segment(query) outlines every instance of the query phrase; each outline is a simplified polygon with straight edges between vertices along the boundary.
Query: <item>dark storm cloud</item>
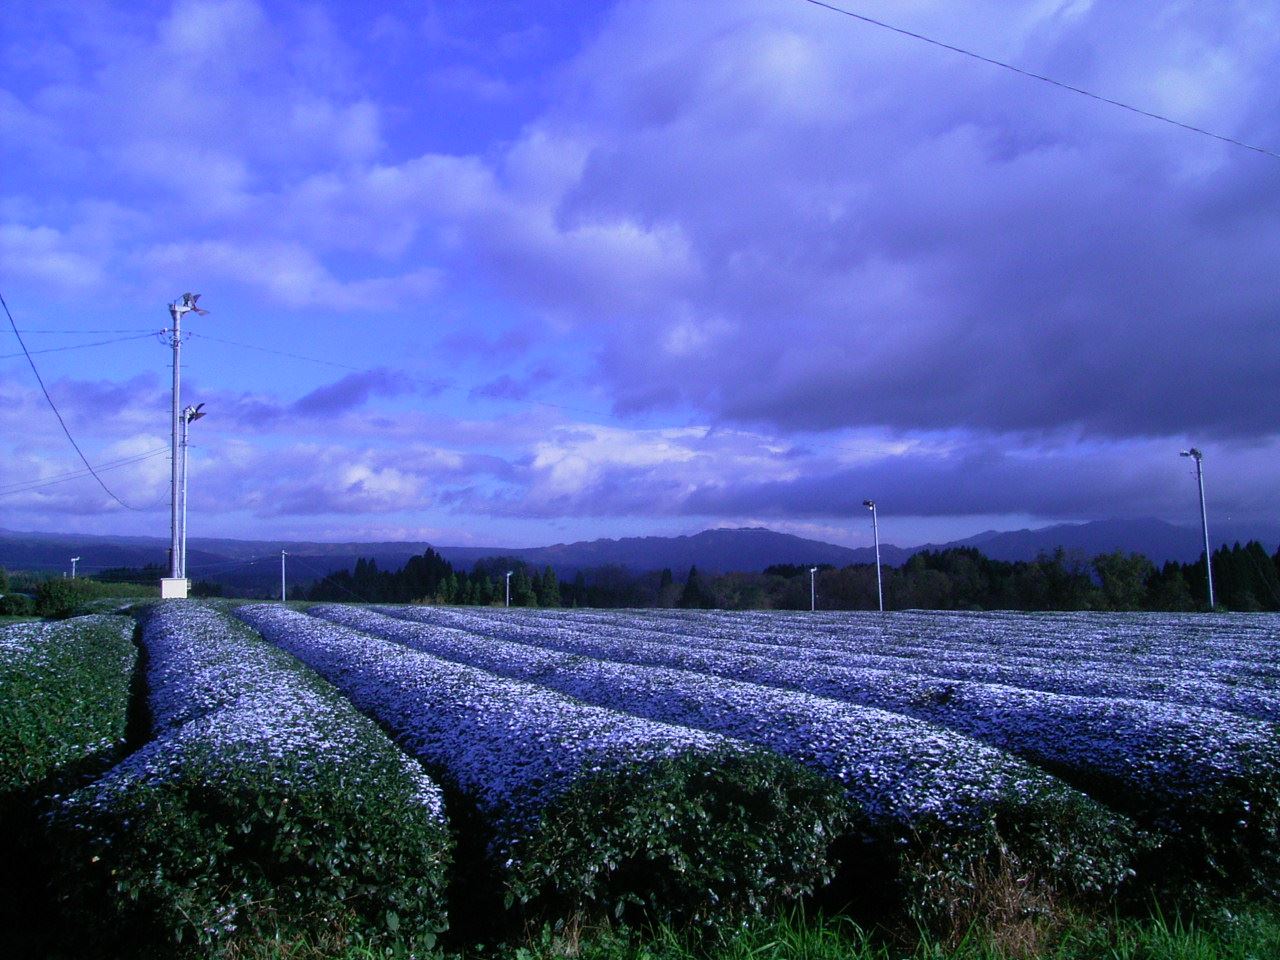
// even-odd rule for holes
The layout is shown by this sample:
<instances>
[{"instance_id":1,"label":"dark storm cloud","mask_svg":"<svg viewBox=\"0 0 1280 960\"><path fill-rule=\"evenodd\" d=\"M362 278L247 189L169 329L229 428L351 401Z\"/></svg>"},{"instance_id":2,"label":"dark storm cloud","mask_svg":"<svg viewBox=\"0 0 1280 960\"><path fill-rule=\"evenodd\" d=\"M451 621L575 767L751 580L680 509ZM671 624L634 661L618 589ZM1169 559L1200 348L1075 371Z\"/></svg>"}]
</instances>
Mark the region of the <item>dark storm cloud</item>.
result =
<instances>
[{"instance_id":1,"label":"dark storm cloud","mask_svg":"<svg viewBox=\"0 0 1280 960\"><path fill-rule=\"evenodd\" d=\"M575 484L557 483L544 466L525 464L505 473L501 488L460 487L441 501L458 510L499 517L622 516L684 516L731 522L773 522L799 518L816 520L860 515L865 498L875 498L886 513L917 517L1025 515L1065 520L1162 516L1193 522L1197 511L1195 473L1173 440L1104 445L1067 442L1055 448L1019 447L1016 437L945 450L906 452L851 465L816 456L799 463L784 449L772 457L740 460L741 467L717 470L711 464L730 455L729 448L700 450L698 466L602 462ZM1209 501L1214 515L1236 520L1271 517L1271 504L1280 493L1272 464L1279 455L1274 445L1215 448L1207 457Z\"/></svg>"},{"instance_id":2,"label":"dark storm cloud","mask_svg":"<svg viewBox=\"0 0 1280 960\"><path fill-rule=\"evenodd\" d=\"M347 375L335 382L316 389L296 401L291 408L293 412L306 416L332 415L348 411L362 405L375 396L392 397L406 393L413 389L413 381L403 373L382 368Z\"/></svg>"},{"instance_id":3,"label":"dark storm cloud","mask_svg":"<svg viewBox=\"0 0 1280 960\"><path fill-rule=\"evenodd\" d=\"M502 285L577 321L595 340L620 411L690 402L715 417L791 430L879 424L899 430L1047 431L1074 426L1093 436L1119 438L1205 431L1240 437L1272 435L1278 420L1265 398L1280 380L1280 306L1273 281L1280 258L1280 162L795 4L626 4L569 73L564 101L537 129L540 151L557 138L582 161L575 174L554 186L553 230L518 232L486 205L467 237L479 262L501 263ZM1246 4L1231 7L1066 5L1001 9L1001 29L984 36L970 25L984 19L930 6L919 26L1104 92L1280 149L1280 31L1273 10ZM653 264L650 281L625 285L626 270L586 261L570 240L609 225L634 229L633 263Z\"/></svg>"},{"instance_id":4,"label":"dark storm cloud","mask_svg":"<svg viewBox=\"0 0 1280 960\"><path fill-rule=\"evenodd\" d=\"M862 466L813 471L798 479L701 488L684 501L681 509L690 514L821 517L858 514L864 498L875 498L884 510L914 516L1005 514L1035 514L1064 519L1089 519L1101 516L1146 516L1175 514L1190 505L1189 487L1173 455L1132 469L1120 452L1031 457L989 449L946 457L903 457Z\"/></svg>"},{"instance_id":5,"label":"dark storm cloud","mask_svg":"<svg viewBox=\"0 0 1280 960\"><path fill-rule=\"evenodd\" d=\"M524 376L514 376L510 374L504 374L471 390L469 395L471 399L514 400L520 401L528 399L556 378L554 372L545 367L540 367Z\"/></svg>"}]
</instances>

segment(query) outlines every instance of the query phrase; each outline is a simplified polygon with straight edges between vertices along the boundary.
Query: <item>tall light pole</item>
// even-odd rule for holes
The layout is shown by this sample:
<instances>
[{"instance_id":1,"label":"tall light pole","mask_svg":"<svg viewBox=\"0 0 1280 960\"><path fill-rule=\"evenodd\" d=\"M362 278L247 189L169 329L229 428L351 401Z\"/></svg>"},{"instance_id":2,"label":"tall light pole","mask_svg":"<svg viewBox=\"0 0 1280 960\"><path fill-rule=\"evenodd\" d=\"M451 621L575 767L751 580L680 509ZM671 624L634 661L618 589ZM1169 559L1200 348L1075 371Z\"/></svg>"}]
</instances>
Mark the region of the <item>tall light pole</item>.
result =
<instances>
[{"instance_id":1,"label":"tall light pole","mask_svg":"<svg viewBox=\"0 0 1280 960\"><path fill-rule=\"evenodd\" d=\"M281 549L281 603L287 602L286 585L286 563L285 559L287 555L285 550Z\"/></svg>"},{"instance_id":2,"label":"tall light pole","mask_svg":"<svg viewBox=\"0 0 1280 960\"><path fill-rule=\"evenodd\" d=\"M181 573L181 566L179 526L180 468L179 450L181 425L180 386L181 319L186 313L193 312L202 315L208 312L196 305L200 294L184 293L182 298L169 305L173 325L168 331L173 352L172 369L172 425L171 468L171 536L168 583L162 582L162 597L183 599L186 595L186 582Z\"/></svg>"},{"instance_id":3,"label":"tall light pole","mask_svg":"<svg viewBox=\"0 0 1280 960\"><path fill-rule=\"evenodd\" d=\"M1206 577L1208 589L1208 600L1210 611L1215 607L1211 567L1211 554L1210 543L1207 525L1207 518L1203 479L1202 462L1203 452L1193 447L1188 450L1181 451L1180 456L1194 459L1196 468L1206 564Z\"/></svg>"},{"instance_id":4,"label":"tall light pole","mask_svg":"<svg viewBox=\"0 0 1280 960\"><path fill-rule=\"evenodd\" d=\"M70 558L71 566L71 578L75 580L76 574L76 566L77 562L82 558L78 556Z\"/></svg>"},{"instance_id":5,"label":"tall light pole","mask_svg":"<svg viewBox=\"0 0 1280 960\"><path fill-rule=\"evenodd\" d=\"M181 477L181 526L180 549L180 577L187 578L187 517L189 424L207 415L202 410L204 403L186 407L182 414L182 429L181 444L182 454Z\"/></svg>"},{"instance_id":6,"label":"tall light pole","mask_svg":"<svg viewBox=\"0 0 1280 960\"><path fill-rule=\"evenodd\" d=\"M505 575L505 606L510 607L510 580L514 571L508 571Z\"/></svg>"},{"instance_id":7,"label":"tall light pole","mask_svg":"<svg viewBox=\"0 0 1280 960\"><path fill-rule=\"evenodd\" d=\"M875 546L878 602L879 611L883 614L884 608L879 537L878 532L878 518L876 505L873 500L868 499L863 501L863 505L871 511L873 522L873 530Z\"/></svg>"},{"instance_id":8,"label":"tall light pole","mask_svg":"<svg viewBox=\"0 0 1280 960\"><path fill-rule=\"evenodd\" d=\"M819 568L815 567L811 567L809 571L811 579L811 612L816 612L816 574Z\"/></svg>"}]
</instances>

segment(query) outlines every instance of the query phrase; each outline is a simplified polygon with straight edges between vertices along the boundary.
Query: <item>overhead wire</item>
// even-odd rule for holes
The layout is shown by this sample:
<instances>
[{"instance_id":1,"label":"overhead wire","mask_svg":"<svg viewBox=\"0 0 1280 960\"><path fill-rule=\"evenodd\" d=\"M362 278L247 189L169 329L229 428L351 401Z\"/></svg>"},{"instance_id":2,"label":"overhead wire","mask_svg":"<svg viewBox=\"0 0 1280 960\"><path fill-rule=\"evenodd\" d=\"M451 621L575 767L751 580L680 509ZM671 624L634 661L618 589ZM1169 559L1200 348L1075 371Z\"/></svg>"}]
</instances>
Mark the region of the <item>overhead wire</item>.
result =
<instances>
[{"instance_id":1,"label":"overhead wire","mask_svg":"<svg viewBox=\"0 0 1280 960\"><path fill-rule=\"evenodd\" d=\"M327 366L357 372L365 372L368 368L325 359L293 351L282 350L211 335L203 332L189 331L188 335L215 343ZM0 497L26 492L92 474L101 486L110 493L95 472L93 466L89 464L81 454L81 459L85 461L87 470L50 478L40 478L24 483L12 484L7 487L0 487ZM609 416L605 411L541 400L515 397L503 397L498 399L502 402L534 407L539 407L593 417L601 418ZM854 454L876 453L878 451L868 447L818 443L811 441L797 445L804 449L821 449L839 453ZM129 331L132 336L107 341L34 351L29 351L30 354L82 348L132 340L144 339L155 335L155 331L140 333L135 330ZM113 469L164 453L167 447L135 458L130 458L101 467L98 469ZM467 393L474 396L475 389L461 386L447 385L441 389ZM29 330L25 332L63 333L90 332L95 331L47 330L39 331ZM412 378L434 388L440 387L438 383L419 377ZM131 509L140 509L123 503L118 497L114 499ZM26 351L26 346L19 335L19 341ZM15 353L12 357L23 356ZM14 333L18 333L15 323ZM45 399L49 400L47 390ZM63 423L64 432L68 431ZM788 444L793 448L797 444ZM29 354L27 362L31 362Z\"/></svg>"},{"instance_id":2,"label":"overhead wire","mask_svg":"<svg viewBox=\"0 0 1280 960\"><path fill-rule=\"evenodd\" d=\"M64 433L86 467L102 489L116 502L126 509L137 511L141 509L125 502L109 488L94 469L72 435L63 418L46 387L20 333L9 308L1 293L0 303L3 307L14 334L18 341L47 402L54 413Z\"/></svg>"},{"instance_id":3,"label":"overhead wire","mask_svg":"<svg viewBox=\"0 0 1280 960\"><path fill-rule=\"evenodd\" d=\"M27 355L33 355L67 351L107 345L148 338L155 335L155 330L150 332L112 339L79 344L75 344L30 350L19 353L0 355L0 360L15 358Z\"/></svg>"},{"instance_id":4,"label":"overhead wire","mask_svg":"<svg viewBox=\"0 0 1280 960\"><path fill-rule=\"evenodd\" d=\"M207 571L216 570L225 573L240 567L245 567L274 559L271 555L251 558L247 560L237 560L215 561L187 565L189 569Z\"/></svg>"},{"instance_id":5,"label":"overhead wire","mask_svg":"<svg viewBox=\"0 0 1280 960\"><path fill-rule=\"evenodd\" d=\"M1094 100L1222 142L1280 160L1280 153L1233 137L1228 136L1149 110L1089 90L947 42L820 0L801 0L811 5L974 59Z\"/></svg>"},{"instance_id":6,"label":"overhead wire","mask_svg":"<svg viewBox=\"0 0 1280 960\"><path fill-rule=\"evenodd\" d=\"M39 479L0 485L0 497L26 492L88 476L88 472L83 470L70 471ZM126 466L136 464L169 452L169 446L164 446L116 460L98 464L96 468L100 473Z\"/></svg>"},{"instance_id":7,"label":"overhead wire","mask_svg":"<svg viewBox=\"0 0 1280 960\"><path fill-rule=\"evenodd\" d=\"M363 373L367 368L341 363L300 354L227 339L214 336L201 332L189 331L190 336L195 337L217 343L310 362Z\"/></svg>"},{"instance_id":8,"label":"overhead wire","mask_svg":"<svg viewBox=\"0 0 1280 960\"><path fill-rule=\"evenodd\" d=\"M20 331L25 334L71 334L80 335L91 334L95 335L106 334L136 334L151 333L138 328L116 329L59 329L37 328L27 328Z\"/></svg>"}]
</instances>

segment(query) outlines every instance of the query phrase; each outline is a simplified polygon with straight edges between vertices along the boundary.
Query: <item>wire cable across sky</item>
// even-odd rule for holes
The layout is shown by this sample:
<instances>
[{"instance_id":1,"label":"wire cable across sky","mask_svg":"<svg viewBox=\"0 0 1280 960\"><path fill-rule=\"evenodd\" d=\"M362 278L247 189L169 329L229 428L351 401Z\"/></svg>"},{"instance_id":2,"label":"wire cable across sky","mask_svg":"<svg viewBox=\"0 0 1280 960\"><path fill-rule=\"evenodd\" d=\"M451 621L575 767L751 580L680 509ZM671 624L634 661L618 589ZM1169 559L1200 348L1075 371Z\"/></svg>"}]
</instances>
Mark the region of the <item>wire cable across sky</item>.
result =
<instances>
[{"instance_id":1,"label":"wire cable across sky","mask_svg":"<svg viewBox=\"0 0 1280 960\"><path fill-rule=\"evenodd\" d=\"M76 442L46 387L20 333L7 304L0 293L0 305L2 305L14 333L33 372L45 398L58 421L64 433L89 472L105 492L116 502L126 509L137 511L141 509L125 502L110 489L101 478Z\"/></svg>"},{"instance_id":2,"label":"wire cable across sky","mask_svg":"<svg viewBox=\"0 0 1280 960\"><path fill-rule=\"evenodd\" d=\"M1280 160L1280 154L1270 149L1227 136L1151 111L1091 91L937 39L821 0L801 0L811 5L971 58L1109 105L1238 147Z\"/></svg>"},{"instance_id":3,"label":"wire cable across sky","mask_svg":"<svg viewBox=\"0 0 1280 960\"><path fill-rule=\"evenodd\" d=\"M48 477L16 482L0 486L0 497L10 496L54 485L89 476L89 470L74 470ZM98 464L95 468L99 473L143 462L169 453L169 446L164 446L116 460Z\"/></svg>"},{"instance_id":4,"label":"wire cable across sky","mask_svg":"<svg viewBox=\"0 0 1280 960\"><path fill-rule=\"evenodd\" d=\"M155 330L150 332L112 339L31 350L25 350L19 353L0 355L0 360L10 359L24 356L67 351L107 345L148 338L156 335Z\"/></svg>"}]
</instances>

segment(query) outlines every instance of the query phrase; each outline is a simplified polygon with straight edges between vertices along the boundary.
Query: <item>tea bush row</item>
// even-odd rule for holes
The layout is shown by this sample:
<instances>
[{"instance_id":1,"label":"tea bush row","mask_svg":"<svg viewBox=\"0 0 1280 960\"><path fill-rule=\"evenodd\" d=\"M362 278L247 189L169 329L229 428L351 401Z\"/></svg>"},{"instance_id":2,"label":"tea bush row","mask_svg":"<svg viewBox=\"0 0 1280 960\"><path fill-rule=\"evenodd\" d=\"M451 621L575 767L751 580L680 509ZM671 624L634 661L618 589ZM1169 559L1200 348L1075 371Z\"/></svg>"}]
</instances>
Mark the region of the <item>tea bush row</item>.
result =
<instances>
[{"instance_id":1,"label":"tea bush row","mask_svg":"<svg viewBox=\"0 0 1280 960\"><path fill-rule=\"evenodd\" d=\"M90 929L117 931L127 944L196 944L204 954L280 932L338 934L351 943L370 945L406 940L428 946L446 923L445 893L450 846L440 789L371 722L319 677L227 615L192 602L169 601L142 615L154 738L95 782L56 801L52 818L62 855L61 889Z\"/></svg>"},{"instance_id":2,"label":"tea bush row","mask_svg":"<svg viewBox=\"0 0 1280 960\"><path fill-rule=\"evenodd\" d=\"M845 808L838 786L780 757L716 734L652 721L581 702L534 684L502 678L275 605L243 606L238 613L270 640L314 667L396 735L458 798L453 811L470 810L485 838L484 850L510 900L547 915L581 913L709 925L748 914L821 887L831 876L830 842L844 830Z\"/></svg>"}]
</instances>

